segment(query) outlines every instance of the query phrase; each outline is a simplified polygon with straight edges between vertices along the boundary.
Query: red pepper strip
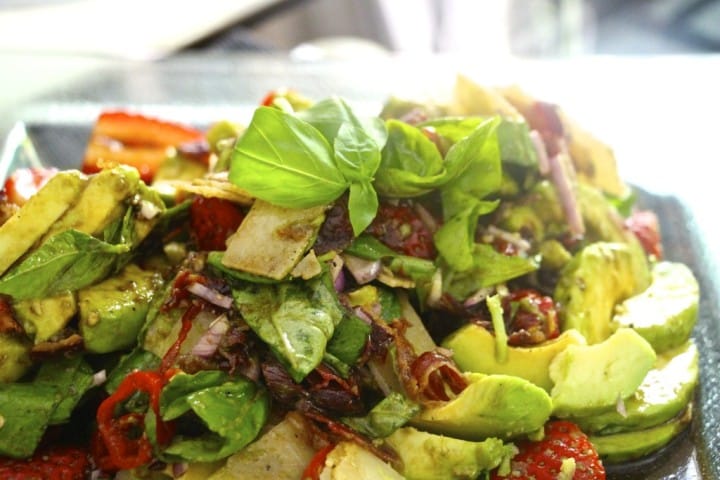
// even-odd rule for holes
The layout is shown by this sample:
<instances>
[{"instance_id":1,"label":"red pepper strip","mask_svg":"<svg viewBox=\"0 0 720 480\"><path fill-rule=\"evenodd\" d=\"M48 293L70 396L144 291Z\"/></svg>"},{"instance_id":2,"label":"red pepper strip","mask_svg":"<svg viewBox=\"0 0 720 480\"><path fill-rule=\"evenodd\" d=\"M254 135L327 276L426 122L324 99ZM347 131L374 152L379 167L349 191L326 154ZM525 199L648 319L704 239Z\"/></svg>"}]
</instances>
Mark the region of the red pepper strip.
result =
<instances>
[{"instance_id":1,"label":"red pepper strip","mask_svg":"<svg viewBox=\"0 0 720 480\"><path fill-rule=\"evenodd\" d=\"M112 465L120 469L131 469L148 463L152 457L152 447L147 437L144 433L136 439L130 439L127 434L134 427L142 428L143 415L138 413L128 413L118 418L114 418L116 406L126 400L136 392L143 392L148 394L150 398L150 405L157 417L158 427L162 422L159 415L159 402L160 392L164 383L164 378L156 372L135 371L128 375L113 394L100 404L96 414L99 431L107 448ZM162 429L163 437L166 429L158 428L158 435Z\"/></svg>"},{"instance_id":2,"label":"red pepper strip","mask_svg":"<svg viewBox=\"0 0 720 480\"><path fill-rule=\"evenodd\" d=\"M336 445L330 444L317 451L303 472L301 479L304 480L319 480L320 475L325 465L325 461L328 455Z\"/></svg>"},{"instance_id":3,"label":"red pepper strip","mask_svg":"<svg viewBox=\"0 0 720 480\"><path fill-rule=\"evenodd\" d=\"M181 322L181 328L177 339L164 355L159 371L161 373L167 372L175 362L179 354L180 349L186 338L192 326L192 320L195 318L202 308L199 304L192 303L183 315Z\"/></svg>"}]
</instances>

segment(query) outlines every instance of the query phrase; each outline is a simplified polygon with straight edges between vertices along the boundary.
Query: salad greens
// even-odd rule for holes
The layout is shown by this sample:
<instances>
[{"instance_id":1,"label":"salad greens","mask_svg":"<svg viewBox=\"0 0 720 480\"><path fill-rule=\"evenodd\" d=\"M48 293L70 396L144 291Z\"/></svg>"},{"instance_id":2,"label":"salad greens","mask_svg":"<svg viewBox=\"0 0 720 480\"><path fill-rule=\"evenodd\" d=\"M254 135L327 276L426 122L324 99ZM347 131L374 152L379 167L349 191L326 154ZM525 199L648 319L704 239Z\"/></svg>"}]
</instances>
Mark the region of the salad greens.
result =
<instances>
[{"instance_id":1,"label":"salad greens","mask_svg":"<svg viewBox=\"0 0 720 480\"><path fill-rule=\"evenodd\" d=\"M0 275L0 476L34 465L52 477L57 444L72 450L79 466L73 478L168 479L301 478L525 478L528 457L546 478L571 478L575 471L605 479L603 461L636 459L667 443L691 421L691 395L698 383L697 352L691 337L698 311L699 285L688 268L664 258L657 218L637 205L631 188L620 181L608 148L588 135L569 136L578 129L558 108L511 89L488 89L460 76L451 102L445 105L390 98L379 116L360 115L347 101L335 96L315 101L288 90L271 93L245 126L223 120L205 131L127 112L103 112L94 127L80 173L25 172L54 178L29 199L1 198L0 242L13 257ZM583 447L553 458L561 430ZM668 390L683 392L682 398L669 399ZM59 195L61 179L73 187Z\"/></svg>"}]
</instances>

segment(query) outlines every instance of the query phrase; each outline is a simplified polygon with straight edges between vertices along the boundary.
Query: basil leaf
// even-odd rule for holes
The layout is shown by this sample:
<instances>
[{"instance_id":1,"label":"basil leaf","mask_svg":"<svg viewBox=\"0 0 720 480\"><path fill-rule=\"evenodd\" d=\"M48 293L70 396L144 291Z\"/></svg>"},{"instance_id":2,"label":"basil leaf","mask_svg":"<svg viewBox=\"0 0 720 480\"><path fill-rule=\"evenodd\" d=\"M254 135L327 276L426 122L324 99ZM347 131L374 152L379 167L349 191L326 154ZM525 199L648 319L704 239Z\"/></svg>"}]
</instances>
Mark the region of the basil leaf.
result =
<instances>
[{"instance_id":1,"label":"basil leaf","mask_svg":"<svg viewBox=\"0 0 720 480\"><path fill-rule=\"evenodd\" d=\"M125 244L114 245L104 242L84 233L74 230L68 230L52 236L40 247L29 255L19 264L7 272L0 281L0 293L9 294L15 301L52 296L67 291L73 291L92 284L106 277L116 269L122 256L130 251L130 246Z\"/></svg>"},{"instance_id":2,"label":"basil leaf","mask_svg":"<svg viewBox=\"0 0 720 480\"><path fill-rule=\"evenodd\" d=\"M93 387L93 371L80 355L70 357L64 357L51 362L44 362L32 383L50 385L56 387L59 400L49 420L49 424L58 424L68 421L73 411L84 394Z\"/></svg>"},{"instance_id":3,"label":"basil leaf","mask_svg":"<svg viewBox=\"0 0 720 480\"><path fill-rule=\"evenodd\" d=\"M369 181L362 181L360 182L353 182L350 186L348 201L348 211L354 235L356 236L363 232L372 222L376 215L379 204L377 194Z\"/></svg>"},{"instance_id":4,"label":"basil leaf","mask_svg":"<svg viewBox=\"0 0 720 480\"><path fill-rule=\"evenodd\" d=\"M315 103L309 108L297 113L297 117L309 123L320 131L330 144L334 143L336 136L342 125L348 123L365 131L369 137L373 139L378 148L382 150L387 138L387 133L383 120L377 117L359 118L347 103L339 97L334 96Z\"/></svg>"},{"instance_id":5,"label":"basil leaf","mask_svg":"<svg viewBox=\"0 0 720 480\"><path fill-rule=\"evenodd\" d=\"M340 127L334 140L334 153L336 162L339 169L348 180L355 181L371 180L379 167L381 159L380 149L374 140L362 129L350 123L344 123Z\"/></svg>"},{"instance_id":6,"label":"basil leaf","mask_svg":"<svg viewBox=\"0 0 720 480\"><path fill-rule=\"evenodd\" d=\"M458 300L463 300L481 288L500 284L536 270L539 266L534 259L515 256L508 256L498 252L491 245L481 244L475 244L473 252L473 264L467 271L446 271L443 279L443 290Z\"/></svg>"},{"instance_id":7,"label":"basil leaf","mask_svg":"<svg viewBox=\"0 0 720 480\"><path fill-rule=\"evenodd\" d=\"M396 392L392 392L375 406L370 411L365 417L346 417L341 420L360 433L364 434L372 438L384 438L390 435L396 430L404 425L418 413L422 409L419 405L407 399L402 395Z\"/></svg>"},{"instance_id":8,"label":"basil leaf","mask_svg":"<svg viewBox=\"0 0 720 480\"><path fill-rule=\"evenodd\" d=\"M161 415L164 420L170 420L191 412L201 421L207 430L196 436L176 435L170 445L164 449L163 455L188 461L209 462L222 459L238 451L255 439L267 420L269 409L269 399L266 391L251 381L240 377L231 378L221 372L213 371L204 371L194 375L180 374L175 375L161 393L160 406ZM151 429L154 422L150 421L145 429Z\"/></svg>"},{"instance_id":9,"label":"basil leaf","mask_svg":"<svg viewBox=\"0 0 720 480\"><path fill-rule=\"evenodd\" d=\"M346 315L336 328L334 333L327 346L327 352L336 358L348 365L354 365L357 360L363 352L371 330L370 325L354 315Z\"/></svg>"},{"instance_id":10,"label":"basil leaf","mask_svg":"<svg viewBox=\"0 0 720 480\"><path fill-rule=\"evenodd\" d=\"M401 198L423 195L445 183L448 179L444 166L442 156L433 142L428 139L418 128L397 120L388 120L386 124L388 129L388 140L382 152L382 161L375 180L375 186L382 195Z\"/></svg>"},{"instance_id":11,"label":"basil leaf","mask_svg":"<svg viewBox=\"0 0 720 480\"><path fill-rule=\"evenodd\" d=\"M369 260L381 260L385 258L391 258L400 254L391 249L374 237L370 235L361 235L354 239L353 243L348 247L344 251L350 254Z\"/></svg>"},{"instance_id":12,"label":"basil leaf","mask_svg":"<svg viewBox=\"0 0 720 480\"><path fill-rule=\"evenodd\" d=\"M305 282L289 282L271 285L248 284L244 289L233 289L234 303L247 323L255 332L271 349L275 355L288 370L295 381L299 382L321 362L328 340L332 337L335 326L342 320L343 313L333 292L321 279Z\"/></svg>"},{"instance_id":13,"label":"basil leaf","mask_svg":"<svg viewBox=\"0 0 720 480\"><path fill-rule=\"evenodd\" d=\"M330 144L316 128L294 116L270 107L259 107L246 131L236 144L232 155L229 178L232 183L246 190L252 195L273 204L289 208L305 208L330 203L340 196L346 189L348 183L336 166Z\"/></svg>"},{"instance_id":14,"label":"basil leaf","mask_svg":"<svg viewBox=\"0 0 720 480\"><path fill-rule=\"evenodd\" d=\"M473 261L473 250L475 243L475 233L480 216L492 212L498 205L500 201L481 201L460 191L450 191L447 195L455 195L462 199L468 207L452 217L437 230L433 236L435 246L440 256L455 270L462 271L471 268ZM456 200L459 204L462 200Z\"/></svg>"},{"instance_id":15,"label":"basil leaf","mask_svg":"<svg viewBox=\"0 0 720 480\"><path fill-rule=\"evenodd\" d=\"M140 347L137 347L129 353L121 357L120 360L110 372L107 377L107 380L103 386L106 392L113 393L128 374L135 370L150 370L154 369L160 365L161 359L156 355Z\"/></svg>"}]
</instances>

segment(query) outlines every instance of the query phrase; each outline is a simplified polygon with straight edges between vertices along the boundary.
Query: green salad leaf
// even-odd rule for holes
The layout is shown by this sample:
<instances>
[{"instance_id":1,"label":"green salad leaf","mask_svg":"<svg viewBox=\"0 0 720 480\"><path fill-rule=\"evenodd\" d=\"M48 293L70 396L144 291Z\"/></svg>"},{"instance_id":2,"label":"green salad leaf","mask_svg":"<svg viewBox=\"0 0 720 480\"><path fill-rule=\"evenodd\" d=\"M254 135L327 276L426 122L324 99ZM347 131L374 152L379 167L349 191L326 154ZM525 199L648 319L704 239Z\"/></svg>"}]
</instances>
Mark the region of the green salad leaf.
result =
<instances>
[{"instance_id":1,"label":"green salad leaf","mask_svg":"<svg viewBox=\"0 0 720 480\"><path fill-rule=\"evenodd\" d=\"M404 397L401 393L392 392L371 409L369 413L363 417L346 417L341 420L359 432L373 438L384 438L390 435L396 430L404 425L421 410L420 406Z\"/></svg>"},{"instance_id":2,"label":"green salad leaf","mask_svg":"<svg viewBox=\"0 0 720 480\"><path fill-rule=\"evenodd\" d=\"M336 326L343 319L343 312L331 287L319 278L306 282L286 282L273 285L248 284L243 288L233 289L234 303L247 323L264 342L268 344L278 359L288 370L295 381L299 382L322 361L327 343L332 336Z\"/></svg>"},{"instance_id":3,"label":"green salad leaf","mask_svg":"<svg viewBox=\"0 0 720 480\"><path fill-rule=\"evenodd\" d=\"M208 462L222 459L236 452L255 439L266 422L269 410L269 399L266 391L253 382L242 377L231 377L222 371L201 371L193 375L182 373L176 374L163 389L160 398L160 415L165 421L180 420L189 413L199 420L205 428L199 435L183 434L176 435L163 452L165 456L189 461ZM146 427L146 431L155 431L152 419Z\"/></svg>"}]
</instances>

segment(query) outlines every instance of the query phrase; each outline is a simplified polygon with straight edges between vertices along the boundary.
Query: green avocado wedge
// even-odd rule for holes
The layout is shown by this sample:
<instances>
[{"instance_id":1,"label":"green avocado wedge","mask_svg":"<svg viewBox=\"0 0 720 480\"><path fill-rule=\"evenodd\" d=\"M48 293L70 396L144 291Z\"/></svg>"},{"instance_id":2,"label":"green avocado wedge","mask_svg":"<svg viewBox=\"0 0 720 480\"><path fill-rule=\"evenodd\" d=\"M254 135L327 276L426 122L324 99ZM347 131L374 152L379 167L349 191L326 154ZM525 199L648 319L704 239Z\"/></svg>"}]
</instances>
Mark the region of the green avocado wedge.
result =
<instances>
[{"instance_id":1,"label":"green avocado wedge","mask_svg":"<svg viewBox=\"0 0 720 480\"><path fill-rule=\"evenodd\" d=\"M549 375L549 365L556 355L570 345L586 345L585 339L577 331L572 329L564 332L558 337L538 345L527 347L507 347L507 357L504 361L500 361L495 354L496 341L494 335L487 330L476 324L469 324L460 328L444 340L443 347L453 350L453 358L458 366L464 371L488 374L499 374L510 375L523 378L542 388L549 393L553 385Z\"/></svg>"},{"instance_id":2,"label":"green avocado wedge","mask_svg":"<svg viewBox=\"0 0 720 480\"><path fill-rule=\"evenodd\" d=\"M12 305L18 319L22 324L27 334L33 339L35 344L46 341L63 329L77 313L77 300L74 292L66 292L56 296L36 299L23 300Z\"/></svg>"},{"instance_id":3,"label":"green avocado wedge","mask_svg":"<svg viewBox=\"0 0 720 480\"><path fill-rule=\"evenodd\" d=\"M0 333L0 384L13 382L20 378L30 369L32 362L30 355L31 342L23 335L12 333Z\"/></svg>"},{"instance_id":4,"label":"green avocado wedge","mask_svg":"<svg viewBox=\"0 0 720 480\"><path fill-rule=\"evenodd\" d=\"M133 345L144 322L151 302L154 296L162 287L162 277L155 272L143 270L134 264L129 264L117 275L109 278L100 283L82 289L78 292L79 326L86 350L93 353L105 353L127 349Z\"/></svg>"},{"instance_id":5,"label":"green avocado wedge","mask_svg":"<svg viewBox=\"0 0 720 480\"><path fill-rule=\"evenodd\" d=\"M634 394L624 401L624 408L622 413L616 408L594 416L573 418L583 431L596 434L610 434L653 427L670 420L682 412L692 400L694 391L698 383L698 349L691 339L685 345L658 355L655 366L647 375Z\"/></svg>"},{"instance_id":6,"label":"green avocado wedge","mask_svg":"<svg viewBox=\"0 0 720 480\"><path fill-rule=\"evenodd\" d=\"M647 340L658 353L684 344L689 338L698 316L699 296L699 285L692 272L687 266L681 263L662 261L653 265L651 271L652 281L649 287L641 293L626 300L617 307L612 322L616 328L631 327Z\"/></svg>"},{"instance_id":7,"label":"green avocado wedge","mask_svg":"<svg viewBox=\"0 0 720 480\"><path fill-rule=\"evenodd\" d=\"M590 435L590 439L604 463L617 463L637 459L656 451L666 445L687 427L691 419L691 408L688 408L683 414L663 424L646 429L607 435Z\"/></svg>"},{"instance_id":8,"label":"green avocado wedge","mask_svg":"<svg viewBox=\"0 0 720 480\"><path fill-rule=\"evenodd\" d=\"M400 472L407 480L464 479L472 479L507 462L517 451L515 446L496 438L489 438L479 442L468 441L420 431L410 427L405 427L396 431L383 442L389 446L400 456L403 466Z\"/></svg>"},{"instance_id":9,"label":"green avocado wedge","mask_svg":"<svg viewBox=\"0 0 720 480\"><path fill-rule=\"evenodd\" d=\"M556 356L550 365L550 378L555 384L551 392L554 414L559 417L580 416L600 413L614 407L620 399L626 399L634 393L655 363L656 355L650 344L632 329L622 328L613 333L608 339L598 344L585 346L571 345Z\"/></svg>"},{"instance_id":10,"label":"green avocado wedge","mask_svg":"<svg viewBox=\"0 0 720 480\"><path fill-rule=\"evenodd\" d=\"M559 313L562 330L577 329L585 338L588 344L600 343L612 334L611 318L616 304L646 289L650 282L649 267L642 251L628 244L611 242L596 242L581 249L563 269L555 290L553 297L560 306Z\"/></svg>"},{"instance_id":11,"label":"green avocado wedge","mask_svg":"<svg viewBox=\"0 0 720 480\"><path fill-rule=\"evenodd\" d=\"M541 429L550 416L553 407L550 397L543 389L522 378L508 375L487 375L470 373L465 375L469 382L469 386L454 399L447 402L439 402L437 406L427 407L410 421L413 426L431 432L469 440L480 440L491 437L504 438L511 438L536 432Z\"/></svg>"}]
</instances>

